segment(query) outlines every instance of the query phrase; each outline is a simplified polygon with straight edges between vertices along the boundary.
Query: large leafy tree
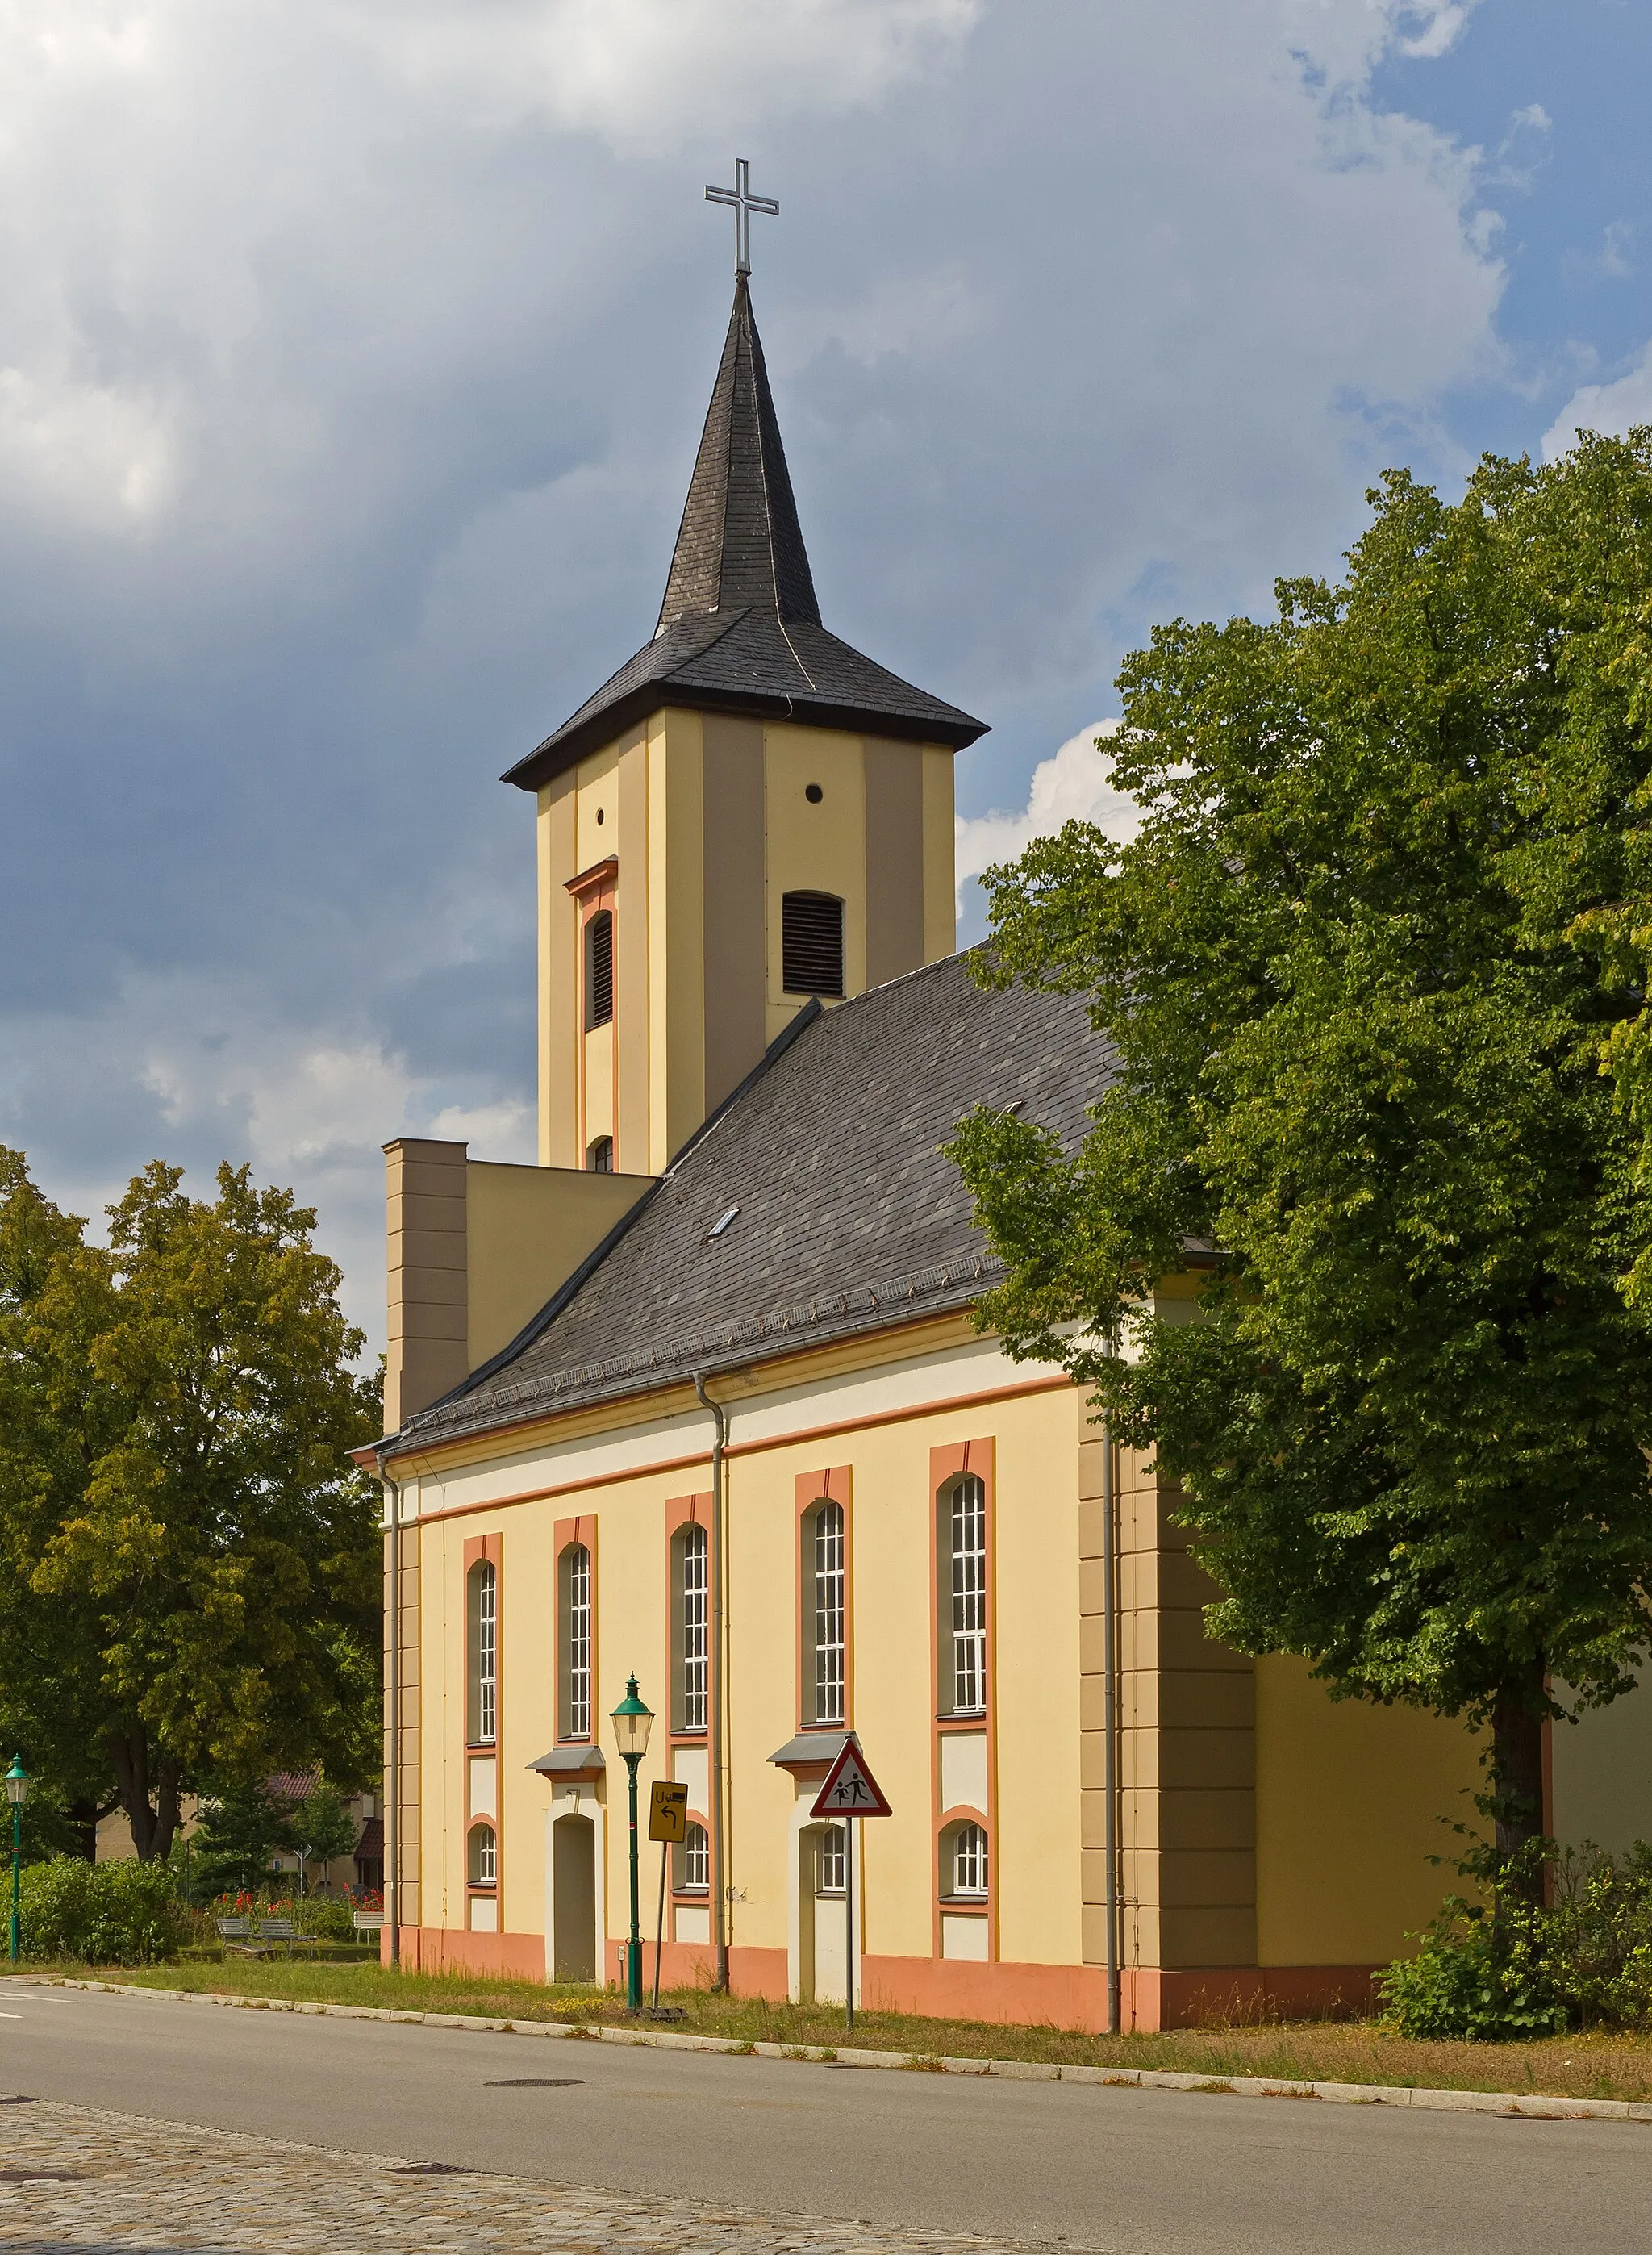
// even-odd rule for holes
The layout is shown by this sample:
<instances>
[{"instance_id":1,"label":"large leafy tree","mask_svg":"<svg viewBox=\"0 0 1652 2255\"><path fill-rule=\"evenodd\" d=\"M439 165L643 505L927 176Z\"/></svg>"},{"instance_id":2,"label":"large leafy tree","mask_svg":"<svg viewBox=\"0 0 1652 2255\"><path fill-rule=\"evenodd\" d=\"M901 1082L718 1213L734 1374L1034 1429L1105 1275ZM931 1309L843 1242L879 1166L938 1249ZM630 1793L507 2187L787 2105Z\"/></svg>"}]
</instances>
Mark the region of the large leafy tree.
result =
<instances>
[{"instance_id":1,"label":"large leafy tree","mask_svg":"<svg viewBox=\"0 0 1652 2255\"><path fill-rule=\"evenodd\" d=\"M1210 1626L1242 1650L1305 1654L1334 1694L1411 1703L1488 1729L1499 1849L1513 1854L1539 1826L1543 1722L1628 1690L1647 1654L1652 1560L1652 1351L1642 1268L1652 1236L1636 1102L1652 1122L1645 984L1652 849L1652 430L1622 441L1590 437L1554 466L1485 460L1459 505L1390 474L1340 583L1281 581L1277 622L1167 626L1125 664L1114 775L1141 804L1139 835L1123 847L1076 823L989 876L992 931L982 975L1082 992L1116 1045L1117 1071L1074 1153L1029 1120L976 1113L953 1148L1007 1275L983 1311L1018 1353L1057 1357L1108 1401L1124 1440L1157 1452L1225 1596ZM1178 1323L1156 1286L1190 1267L1204 1278L1200 1321Z\"/></svg>"},{"instance_id":2,"label":"large leafy tree","mask_svg":"<svg viewBox=\"0 0 1652 2255\"><path fill-rule=\"evenodd\" d=\"M371 1769L379 1594L374 1493L346 1455L378 1431L376 1388L349 1367L362 1342L338 1307L339 1271L309 1240L315 1217L284 1191L256 1189L246 1169L220 1168L214 1202L188 1199L178 1169L152 1163L110 1211L108 1247L87 1244L81 1224L40 1196L17 1152L0 1152L0 1724L63 1791L124 1808L141 1857L166 1854L190 1776L254 1777L265 1769L322 1761L346 1779Z\"/></svg>"}]
</instances>

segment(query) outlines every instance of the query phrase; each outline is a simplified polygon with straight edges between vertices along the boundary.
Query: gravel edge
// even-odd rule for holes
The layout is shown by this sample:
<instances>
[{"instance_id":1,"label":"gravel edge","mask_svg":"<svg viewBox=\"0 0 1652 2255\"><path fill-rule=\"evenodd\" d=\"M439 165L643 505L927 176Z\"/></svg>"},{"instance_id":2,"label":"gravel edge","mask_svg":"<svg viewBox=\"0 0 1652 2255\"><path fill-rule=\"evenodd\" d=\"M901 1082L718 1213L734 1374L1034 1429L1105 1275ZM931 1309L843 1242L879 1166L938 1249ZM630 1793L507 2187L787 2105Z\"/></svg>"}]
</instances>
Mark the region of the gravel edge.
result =
<instances>
[{"instance_id":1,"label":"gravel edge","mask_svg":"<svg viewBox=\"0 0 1652 2255\"><path fill-rule=\"evenodd\" d=\"M1572 2098L1558 2096L1195 2074L1111 2067L915 2055L861 2048L792 2046L657 2029L503 2019L165 1989L143 1985L28 1975L10 1977L18 1985L148 1997L228 2008L291 2013L736 2055L882 2070L933 2072L1213 2095L1232 2095L1555 2119L1652 2121L1652 2103Z\"/></svg>"}]
</instances>

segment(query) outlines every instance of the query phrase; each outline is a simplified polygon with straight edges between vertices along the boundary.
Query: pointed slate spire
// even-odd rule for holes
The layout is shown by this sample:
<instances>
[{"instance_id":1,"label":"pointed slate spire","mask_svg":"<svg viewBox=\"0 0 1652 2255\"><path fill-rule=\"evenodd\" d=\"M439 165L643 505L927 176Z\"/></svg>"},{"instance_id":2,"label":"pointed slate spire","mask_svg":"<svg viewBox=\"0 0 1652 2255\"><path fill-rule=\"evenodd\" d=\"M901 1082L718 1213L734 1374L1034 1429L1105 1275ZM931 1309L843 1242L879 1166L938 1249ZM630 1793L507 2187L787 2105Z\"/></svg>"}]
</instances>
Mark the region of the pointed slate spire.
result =
<instances>
[{"instance_id":1,"label":"pointed slate spire","mask_svg":"<svg viewBox=\"0 0 1652 2255\"><path fill-rule=\"evenodd\" d=\"M746 277L738 276L731 318L656 629L656 637L688 615L751 608L771 610L786 622L822 623Z\"/></svg>"},{"instance_id":2,"label":"pointed slate spire","mask_svg":"<svg viewBox=\"0 0 1652 2255\"><path fill-rule=\"evenodd\" d=\"M985 724L897 676L827 630L821 618L745 275L741 275L654 636L566 721L508 770L503 780L531 791L666 704L962 748L984 734Z\"/></svg>"}]
</instances>

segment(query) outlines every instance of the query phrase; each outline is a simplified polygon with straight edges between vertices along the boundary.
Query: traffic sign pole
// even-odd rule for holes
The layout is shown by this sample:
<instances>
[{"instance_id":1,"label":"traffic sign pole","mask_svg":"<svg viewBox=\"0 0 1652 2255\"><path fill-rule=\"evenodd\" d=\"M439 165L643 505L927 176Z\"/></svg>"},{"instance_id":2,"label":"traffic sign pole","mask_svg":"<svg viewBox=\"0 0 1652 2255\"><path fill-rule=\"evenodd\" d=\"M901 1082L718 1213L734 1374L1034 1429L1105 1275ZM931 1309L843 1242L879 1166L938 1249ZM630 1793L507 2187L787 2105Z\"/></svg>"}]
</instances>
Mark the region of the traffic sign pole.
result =
<instances>
[{"instance_id":1,"label":"traffic sign pole","mask_svg":"<svg viewBox=\"0 0 1652 2255\"><path fill-rule=\"evenodd\" d=\"M855 1972L854 1942L854 1822L892 1814L890 1805L872 1774L852 1731L845 1738L809 1810L815 1818L841 1818L844 1828L845 1930L845 2009L847 2031L853 2031Z\"/></svg>"},{"instance_id":2,"label":"traffic sign pole","mask_svg":"<svg viewBox=\"0 0 1652 2255\"><path fill-rule=\"evenodd\" d=\"M660 1843L662 1853L656 1932L656 1947L652 2011L658 2017L667 1865L671 1846L685 1842L687 1827L688 1788L683 1781L657 1780L651 1786L648 1833L649 1840ZM639 1978L638 2006L640 2003L640 1983Z\"/></svg>"},{"instance_id":3,"label":"traffic sign pole","mask_svg":"<svg viewBox=\"0 0 1652 2255\"><path fill-rule=\"evenodd\" d=\"M654 2014L658 2014L663 1929L663 1913L666 1882L667 1860L669 1853L669 1844L662 1840L659 1896L656 1937L656 1949L652 2001L652 2009Z\"/></svg>"},{"instance_id":4,"label":"traffic sign pole","mask_svg":"<svg viewBox=\"0 0 1652 2255\"><path fill-rule=\"evenodd\" d=\"M854 2010L854 1974L853 1852L854 1824L846 1816L844 1822L845 1841L845 1863L846 1949L845 1952L846 1991L846 2031L852 2034Z\"/></svg>"}]
</instances>

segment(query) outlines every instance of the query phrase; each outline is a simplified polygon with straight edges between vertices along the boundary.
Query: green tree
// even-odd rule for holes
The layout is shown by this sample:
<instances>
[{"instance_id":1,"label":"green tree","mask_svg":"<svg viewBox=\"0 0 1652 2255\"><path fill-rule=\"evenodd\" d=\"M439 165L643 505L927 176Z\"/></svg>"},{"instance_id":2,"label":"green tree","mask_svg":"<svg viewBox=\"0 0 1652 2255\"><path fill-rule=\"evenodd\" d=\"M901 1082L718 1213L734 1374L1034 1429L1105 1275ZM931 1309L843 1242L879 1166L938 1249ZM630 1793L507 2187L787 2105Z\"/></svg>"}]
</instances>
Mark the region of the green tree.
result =
<instances>
[{"instance_id":1,"label":"green tree","mask_svg":"<svg viewBox=\"0 0 1652 2255\"><path fill-rule=\"evenodd\" d=\"M278 1882L283 1875L274 1861L277 1852L290 1845L285 1812L264 1781L242 1779L215 1786L202 1798L200 1827L190 1840L189 1891L198 1902L209 1903L226 1894L253 1893Z\"/></svg>"},{"instance_id":2,"label":"green tree","mask_svg":"<svg viewBox=\"0 0 1652 2255\"><path fill-rule=\"evenodd\" d=\"M324 1866L353 1853L360 1830L343 1795L330 1783L322 1778L287 1819L286 1832L289 1843L300 1858L300 1893L307 1893L310 1867L313 1865Z\"/></svg>"},{"instance_id":3,"label":"green tree","mask_svg":"<svg viewBox=\"0 0 1652 2255\"><path fill-rule=\"evenodd\" d=\"M373 1767L380 1590L375 1491L346 1455L378 1433L377 1387L348 1367L361 1342L338 1307L339 1270L310 1243L315 1217L284 1191L255 1189L246 1169L220 1168L213 1203L186 1198L179 1170L154 1162L111 1209L108 1247L87 1245L81 1224L39 1196L18 1153L0 1153L0 1719L34 1767L76 1799L119 1800L141 1858L166 1856L190 1774L248 1778L321 1760L346 1778Z\"/></svg>"},{"instance_id":4,"label":"green tree","mask_svg":"<svg viewBox=\"0 0 1652 2255\"><path fill-rule=\"evenodd\" d=\"M1116 1070L1076 1151L1020 1118L973 1114L952 1145L1006 1276L982 1310L1017 1354L1059 1358L1181 1488L1200 1554L1226 1594L1208 1626L1243 1651L1305 1654L1333 1694L1410 1703L1488 1728L1498 1850L1514 1858L1539 1824L1543 1720L1622 1694L1646 1658L1652 1569L1652 1353L1633 1282L1652 1235L1637 1122L1608 1074L1646 1001L1620 910L1652 854L1648 638L1652 594L1652 430L1622 441L1592 437L1552 467L1487 459L1457 506L1391 473L1340 583L1281 581L1276 623L1171 624L1124 665L1114 773L1143 810L1136 840L1122 847L1077 823L988 876L993 933L982 975L1082 993L1116 1047ZM1177 1322L1158 1282L1194 1267L1205 1280L1200 1321Z\"/></svg>"}]
</instances>

